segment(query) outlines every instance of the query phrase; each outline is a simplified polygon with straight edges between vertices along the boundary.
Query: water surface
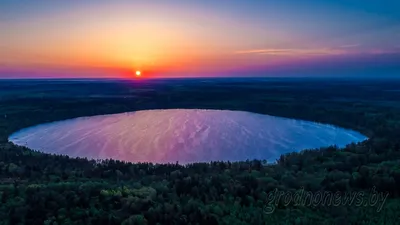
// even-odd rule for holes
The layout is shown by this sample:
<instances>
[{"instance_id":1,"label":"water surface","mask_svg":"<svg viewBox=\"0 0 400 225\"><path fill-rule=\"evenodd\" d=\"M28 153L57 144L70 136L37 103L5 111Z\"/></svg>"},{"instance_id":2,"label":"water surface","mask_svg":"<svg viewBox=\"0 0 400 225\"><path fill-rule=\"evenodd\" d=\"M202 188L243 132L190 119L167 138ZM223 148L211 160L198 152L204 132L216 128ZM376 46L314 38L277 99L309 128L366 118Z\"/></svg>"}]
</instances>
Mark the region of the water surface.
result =
<instances>
[{"instance_id":1,"label":"water surface","mask_svg":"<svg viewBox=\"0 0 400 225\"><path fill-rule=\"evenodd\" d=\"M366 137L357 132L340 128L330 125L258 114L248 112L221 110L169 109L171 110L149 110L126 113L79 118L39 125L21 130L11 135L8 139L13 143L44 152L97 159L106 159L110 158L134 162L146 162L163 163L180 161L180 163L203 162L222 160L238 161L249 159L265 159L269 161L275 161L281 154L305 149L336 145L341 147L352 142L364 141Z\"/></svg>"}]
</instances>

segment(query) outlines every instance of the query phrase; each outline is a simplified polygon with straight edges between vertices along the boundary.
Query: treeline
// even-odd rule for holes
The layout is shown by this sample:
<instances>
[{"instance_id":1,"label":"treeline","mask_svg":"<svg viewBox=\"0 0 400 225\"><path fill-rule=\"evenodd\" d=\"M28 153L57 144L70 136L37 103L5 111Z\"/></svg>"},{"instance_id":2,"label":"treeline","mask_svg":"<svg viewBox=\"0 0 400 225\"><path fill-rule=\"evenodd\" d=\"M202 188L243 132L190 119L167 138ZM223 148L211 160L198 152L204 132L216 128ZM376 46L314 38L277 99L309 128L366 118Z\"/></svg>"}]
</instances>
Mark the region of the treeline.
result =
<instances>
[{"instance_id":1,"label":"treeline","mask_svg":"<svg viewBox=\"0 0 400 225\"><path fill-rule=\"evenodd\" d=\"M188 165L170 164L132 163L110 160L99 161L46 154L16 146L6 141L8 135L18 129L39 123L79 116L142 109L137 102L130 100L90 99L30 99L0 102L0 112L8 117L0 117L0 154L0 224L188 224L296 224L363 224L398 224L400 208L400 115L400 108L394 105L390 107L364 103L328 101L320 91L301 92L294 90L277 98L273 92L263 91L264 95L252 98L245 90L238 93L218 90L222 97L215 96L214 102L190 94L182 96L183 101L167 104L170 108L188 107L237 109L329 123L360 131L369 136L369 140L340 149L333 146L282 155L275 163L258 160L249 160L241 162L223 162L197 163ZM294 192L303 189L314 193L321 191L346 193L356 191L365 193L368 201L371 188L378 192L389 194L380 212L372 203L357 207L353 204L335 206L323 205L299 206L279 200L271 214L266 208L269 204L269 194L275 190ZM240 99L234 102L227 102L228 96ZM197 99L196 106L187 100ZM264 102L264 96L269 96L269 102ZM172 91L171 99L177 98Z\"/></svg>"},{"instance_id":2,"label":"treeline","mask_svg":"<svg viewBox=\"0 0 400 225\"><path fill-rule=\"evenodd\" d=\"M400 149L385 152L372 150L372 140L359 145L350 145L342 151L333 147L285 155L281 157L276 165L266 165L261 161L199 163L183 166L177 164L155 165L150 163L134 164L111 160L97 161L39 154L23 148L16 148L9 144L2 146L1 178L3 183L0 187L1 198L0 217L12 224L184 224L265 224L269 223L286 224L310 224L330 222L326 224L374 224L379 221L395 225L400 205L398 201L400 181ZM377 191L389 193L389 197L382 211L377 214L375 206L355 207L351 205L335 206L297 207L280 203L272 214L265 213L265 208L268 203L268 194L276 189L292 192L301 188L314 192L323 190L332 192L367 191L372 187L376 187Z\"/></svg>"}]
</instances>

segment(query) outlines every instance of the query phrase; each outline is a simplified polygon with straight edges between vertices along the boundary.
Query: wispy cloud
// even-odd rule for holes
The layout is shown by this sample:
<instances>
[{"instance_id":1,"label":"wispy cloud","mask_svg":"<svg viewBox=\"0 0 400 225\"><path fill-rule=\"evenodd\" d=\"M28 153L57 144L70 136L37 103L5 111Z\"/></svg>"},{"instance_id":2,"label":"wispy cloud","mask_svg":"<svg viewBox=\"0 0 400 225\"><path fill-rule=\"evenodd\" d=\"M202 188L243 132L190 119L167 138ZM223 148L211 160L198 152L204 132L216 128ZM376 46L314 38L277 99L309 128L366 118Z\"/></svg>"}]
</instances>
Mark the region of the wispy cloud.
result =
<instances>
[{"instance_id":1,"label":"wispy cloud","mask_svg":"<svg viewBox=\"0 0 400 225\"><path fill-rule=\"evenodd\" d=\"M327 55L325 56L332 55L337 55L360 54L370 54L374 55L387 54L400 54L400 45L390 49L370 49L364 50L348 49L352 47L329 48L307 49L257 49L237 51L233 53L238 54L243 54L264 55L290 56L308 56Z\"/></svg>"},{"instance_id":2,"label":"wispy cloud","mask_svg":"<svg viewBox=\"0 0 400 225\"><path fill-rule=\"evenodd\" d=\"M236 51L235 54L250 54L271 55L286 55L290 56L291 55L295 56L296 55L331 55L344 54L347 52L346 51L339 49L321 48L319 49L258 49L248 50Z\"/></svg>"},{"instance_id":3,"label":"wispy cloud","mask_svg":"<svg viewBox=\"0 0 400 225\"><path fill-rule=\"evenodd\" d=\"M399 54L400 52L400 50L398 49L373 49L367 52L370 54L374 54L376 55L385 54Z\"/></svg>"},{"instance_id":4,"label":"wispy cloud","mask_svg":"<svg viewBox=\"0 0 400 225\"><path fill-rule=\"evenodd\" d=\"M339 47L341 48L352 48L360 46L362 44L346 44L348 45L343 45Z\"/></svg>"}]
</instances>

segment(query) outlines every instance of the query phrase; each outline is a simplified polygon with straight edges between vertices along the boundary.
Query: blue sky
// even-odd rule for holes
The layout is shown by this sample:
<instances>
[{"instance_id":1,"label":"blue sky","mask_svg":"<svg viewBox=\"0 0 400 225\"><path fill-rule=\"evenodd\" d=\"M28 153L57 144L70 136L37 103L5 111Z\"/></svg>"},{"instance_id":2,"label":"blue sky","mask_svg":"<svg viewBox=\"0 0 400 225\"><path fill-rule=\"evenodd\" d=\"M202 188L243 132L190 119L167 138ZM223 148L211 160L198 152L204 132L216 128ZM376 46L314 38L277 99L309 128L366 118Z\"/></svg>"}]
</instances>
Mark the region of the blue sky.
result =
<instances>
[{"instance_id":1,"label":"blue sky","mask_svg":"<svg viewBox=\"0 0 400 225\"><path fill-rule=\"evenodd\" d=\"M63 70L63 76L120 76L121 71L145 71L144 75L165 77L172 76L243 76L255 75L260 76L303 74L313 74L318 76L341 75L351 76L355 74L372 76L378 73L394 76L398 76L400 69L400 1L392 0L373 1L369 0L314 0L292 1L285 0L255 1L234 0L229 1L201 0L197 1L183 0L156 1L122 0L111 1L99 0L70 1L20 0L0 0L0 52L0 77L38 76L39 75L57 77L57 71Z\"/></svg>"}]
</instances>

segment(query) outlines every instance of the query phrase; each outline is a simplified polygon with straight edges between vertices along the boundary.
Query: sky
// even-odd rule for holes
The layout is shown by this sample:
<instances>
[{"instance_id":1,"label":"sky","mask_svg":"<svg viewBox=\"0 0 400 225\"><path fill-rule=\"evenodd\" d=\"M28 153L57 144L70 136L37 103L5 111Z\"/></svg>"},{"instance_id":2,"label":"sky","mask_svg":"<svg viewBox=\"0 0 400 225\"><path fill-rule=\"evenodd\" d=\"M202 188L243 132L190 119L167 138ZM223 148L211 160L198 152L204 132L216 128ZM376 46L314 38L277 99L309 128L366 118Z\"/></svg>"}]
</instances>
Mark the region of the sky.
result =
<instances>
[{"instance_id":1,"label":"sky","mask_svg":"<svg viewBox=\"0 0 400 225\"><path fill-rule=\"evenodd\" d=\"M141 71L143 77L194 77L309 76L400 76L400 0L304 0L300 1L284 0L266 0L262 1L240 0L221 1L209 0L154 0L150 1L138 0L84 0L80 1L46 0L0 0L0 78L39 78L43 77L60 78L108 77L115 78L135 78L135 71Z\"/></svg>"}]
</instances>

